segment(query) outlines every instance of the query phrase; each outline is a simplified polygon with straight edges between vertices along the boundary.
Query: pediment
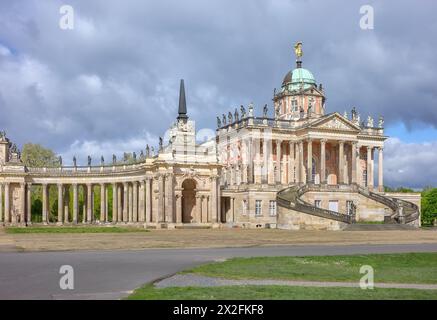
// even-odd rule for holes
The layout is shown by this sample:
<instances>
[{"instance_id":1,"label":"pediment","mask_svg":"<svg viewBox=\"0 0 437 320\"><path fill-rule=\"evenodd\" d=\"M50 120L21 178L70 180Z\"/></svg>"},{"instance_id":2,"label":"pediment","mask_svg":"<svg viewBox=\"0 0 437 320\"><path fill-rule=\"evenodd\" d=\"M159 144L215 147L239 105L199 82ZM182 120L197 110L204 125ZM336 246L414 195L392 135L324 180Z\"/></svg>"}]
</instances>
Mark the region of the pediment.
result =
<instances>
[{"instance_id":1,"label":"pediment","mask_svg":"<svg viewBox=\"0 0 437 320\"><path fill-rule=\"evenodd\" d=\"M311 126L312 128L329 129L339 130L346 131L360 131L360 128L351 122L340 115L336 113L324 119L319 122L312 125Z\"/></svg>"}]
</instances>

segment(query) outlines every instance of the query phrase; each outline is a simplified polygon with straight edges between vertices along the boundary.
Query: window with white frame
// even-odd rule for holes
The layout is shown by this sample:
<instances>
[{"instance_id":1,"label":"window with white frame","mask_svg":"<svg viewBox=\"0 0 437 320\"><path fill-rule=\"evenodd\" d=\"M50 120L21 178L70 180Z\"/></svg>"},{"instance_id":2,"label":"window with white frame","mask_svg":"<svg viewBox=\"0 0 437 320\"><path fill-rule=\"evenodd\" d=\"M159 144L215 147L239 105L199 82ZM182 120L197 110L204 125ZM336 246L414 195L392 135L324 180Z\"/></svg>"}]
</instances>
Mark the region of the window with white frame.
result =
<instances>
[{"instance_id":1,"label":"window with white frame","mask_svg":"<svg viewBox=\"0 0 437 320\"><path fill-rule=\"evenodd\" d=\"M276 210L277 212L276 208L277 210L276 201L274 200L270 200L269 205L269 212L270 216L276 216Z\"/></svg>"},{"instance_id":2,"label":"window with white frame","mask_svg":"<svg viewBox=\"0 0 437 320\"><path fill-rule=\"evenodd\" d=\"M321 208L321 200L315 200L314 203L315 207L320 208Z\"/></svg>"},{"instance_id":3,"label":"window with white frame","mask_svg":"<svg viewBox=\"0 0 437 320\"><path fill-rule=\"evenodd\" d=\"M292 100L292 110L293 112L297 112L298 111L298 107L297 100Z\"/></svg>"},{"instance_id":4,"label":"window with white frame","mask_svg":"<svg viewBox=\"0 0 437 320\"><path fill-rule=\"evenodd\" d=\"M262 201L260 200L256 200L255 203L255 215L257 216L261 216L262 214Z\"/></svg>"}]
</instances>

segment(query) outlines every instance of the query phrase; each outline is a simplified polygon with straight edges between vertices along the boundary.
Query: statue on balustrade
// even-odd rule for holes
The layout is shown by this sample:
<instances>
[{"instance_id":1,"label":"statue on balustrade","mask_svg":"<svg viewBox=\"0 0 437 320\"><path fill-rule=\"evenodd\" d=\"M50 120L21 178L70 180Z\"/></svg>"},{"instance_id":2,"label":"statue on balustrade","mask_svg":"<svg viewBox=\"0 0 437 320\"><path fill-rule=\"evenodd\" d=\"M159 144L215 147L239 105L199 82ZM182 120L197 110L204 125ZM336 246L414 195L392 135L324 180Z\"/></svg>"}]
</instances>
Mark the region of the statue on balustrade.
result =
<instances>
[{"instance_id":1,"label":"statue on balustrade","mask_svg":"<svg viewBox=\"0 0 437 320\"><path fill-rule=\"evenodd\" d=\"M268 111L268 107L266 103L263 108L263 117L266 118L267 116Z\"/></svg>"},{"instance_id":2,"label":"statue on balustrade","mask_svg":"<svg viewBox=\"0 0 437 320\"><path fill-rule=\"evenodd\" d=\"M146 157L150 157L150 148L148 144L146 146Z\"/></svg>"},{"instance_id":3,"label":"statue on balustrade","mask_svg":"<svg viewBox=\"0 0 437 320\"><path fill-rule=\"evenodd\" d=\"M104 158L102 154L101 159L100 163L101 161L101 166L105 165L104 164Z\"/></svg>"},{"instance_id":4,"label":"statue on balustrade","mask_svg":"<svg viewBox=\"0 0 437 320\"><path fill-rule=\"evenodd\" d=\"M112 156L112 161L114 165L116 164L117 160L116 156L114 153Z\"/></svg>"},{"instance_id":5,"label":"statue on balustrade","mask_svg":"<svg viewBox=\"0 0 437 320\"><path fill-rule=\"evenodd\" d=\"M381 116L379 117L378 126L379 128L383 128L384 126L384 120L383 116Z\"/></svg>"},{"instance_id":6,"label":"statue on balustrade","mask_svg":"<svg viewBox=\"0 0 437 320\"><path fill-rule=\"evenodd\" d=\"M221 126L221 121L219 117L217 115L217 127L220 128Z\"/></svg>"},{"instance_id":7,"label":"statue on balustrade","mask_svg":"<svg viewBox=\"0 0 437 320\"><path fill-rule=\"evenodd\" d=\"M234 118L235 122L238 122L239 120L239 115L236 107L234 113Z\"/></svg>"},{"instance_id":8,"label":"statue on balustrade","mask_svg":"<svg viewBox=\"0 0 437 320\"><path fill-rule=\"evenodd\" d=\"M222 121L224 127L226 124L226 116L224 113L222 116Z\"/></svg>"},{"instance_id":9,"label":"statue on balustrade","mask_svg":"<svg viewBox=\"0 0 437 320\"><path fill-rule=\"evenodd\" d=\"M228 123L231 124L233 123L233 117L231 112L228 112Z\"/></svg>"},{"instance_id":10,"label":"statue on balustrade","mask_svg":"<svg viewBox=\"0 0 437 320\"><path fill-rule=\"evenodd\" d=\"M88 166L92 166L91 165L92 160L90 155L89 154L87 160L88 162Z\"/></svg>"},{"instance_id":11,"label":"statue on balustrade","mask_svg":"<svg viewBox=\"0 0 437 320\"><path fill-rule=\"evenodd\" d=\"M77 165L77 161L76 156L73 156L73 166L76 167Z\"/></svg>"},{"instance_id":12,"label":"statue on balustrade","mask_svg":"<svg viewBox=\"0 0 437 320\"><path fill-rule=\"evenodd\" d=\"M62 161L62 157L60 156L59 155L58 160L59 166L62 167L63 162Z\"/></svg>"},{"instance_id":13,"label":"statue on balustrade","mask_svg":"<svg viewBox=\"0 0 437 320\"><path fill-rule=\"evenodd\" d=\"M246 116L246 111L243 105L240 106L241 117L243 120Z\"/></svg>"}]
</instances>

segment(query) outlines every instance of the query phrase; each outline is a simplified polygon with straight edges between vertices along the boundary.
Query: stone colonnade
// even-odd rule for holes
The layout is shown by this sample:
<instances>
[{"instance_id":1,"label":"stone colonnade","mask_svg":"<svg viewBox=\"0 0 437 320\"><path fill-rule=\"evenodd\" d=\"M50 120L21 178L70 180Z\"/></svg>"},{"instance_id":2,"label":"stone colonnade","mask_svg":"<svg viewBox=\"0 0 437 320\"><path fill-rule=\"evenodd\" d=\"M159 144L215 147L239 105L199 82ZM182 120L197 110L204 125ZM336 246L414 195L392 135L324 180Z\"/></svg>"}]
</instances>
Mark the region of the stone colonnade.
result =
<instances>
[{"instance_id":1,"label":"stone colonnade","mask_svg":"<svg viewBox=\"0 0 437 320\"><path fill-rule=\"evenodd\" d=\"M370 145L359 145L357 141L339 141L324 139L309 139L294 141L286 141L277 139L249 138L230 143L226 146L225 161L228 165L224 171L224 182L228 185L236 185L248 183L269 184L319 183L324 184L328 183L327 176L326 149L327 143L338 148L336 173L337 179L337 184L347 184L356 183L372 190L374 189L374 150L377 149L379 153L378 160L378 190L383 193L383 148ZM317 182L313 176L313 158L316 141L320 156L317 171L320 178ZM362 148L366 150L366 176L360 168L361 152ZM349 163L346 159L350 159ZM347 174L350 170L351 174Z\"/></svg>"}]
</instances>

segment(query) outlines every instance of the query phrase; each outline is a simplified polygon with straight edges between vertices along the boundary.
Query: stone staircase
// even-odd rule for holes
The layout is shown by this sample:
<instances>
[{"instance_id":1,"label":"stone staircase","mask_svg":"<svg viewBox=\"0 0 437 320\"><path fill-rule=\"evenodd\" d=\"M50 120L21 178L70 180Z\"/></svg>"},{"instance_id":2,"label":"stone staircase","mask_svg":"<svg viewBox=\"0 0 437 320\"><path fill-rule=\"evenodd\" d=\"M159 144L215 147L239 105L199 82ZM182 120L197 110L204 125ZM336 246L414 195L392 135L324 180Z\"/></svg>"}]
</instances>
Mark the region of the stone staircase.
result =
<instances>
[{"instance_id":1,"label":"stone staircase","mask_svg":"<svg viewBox=\"0 0 437 320\"><path fill-rule=\"evenodd\" d=\"M339 221L348 224L355 224L355 214L349 215L316 207L300 198L303 194L309 191L321 192L326 191L332 192L341 191L357 192L361 195L383 204L392 210L392 214L385 217L384 225L410 225L413 229L413 225L417 225L420 214L418 206L410 202L403 200L387 197L370 191L355 184L349 185L318 185L306 184L301 186L297 185L279 191L277 195L277 204L282 207L323 218ZM360 224L364 229L368 228L372 229L382 229L381 225ZM392 227L386 227L385 231Z\"/></svg>"}]
</instances>

